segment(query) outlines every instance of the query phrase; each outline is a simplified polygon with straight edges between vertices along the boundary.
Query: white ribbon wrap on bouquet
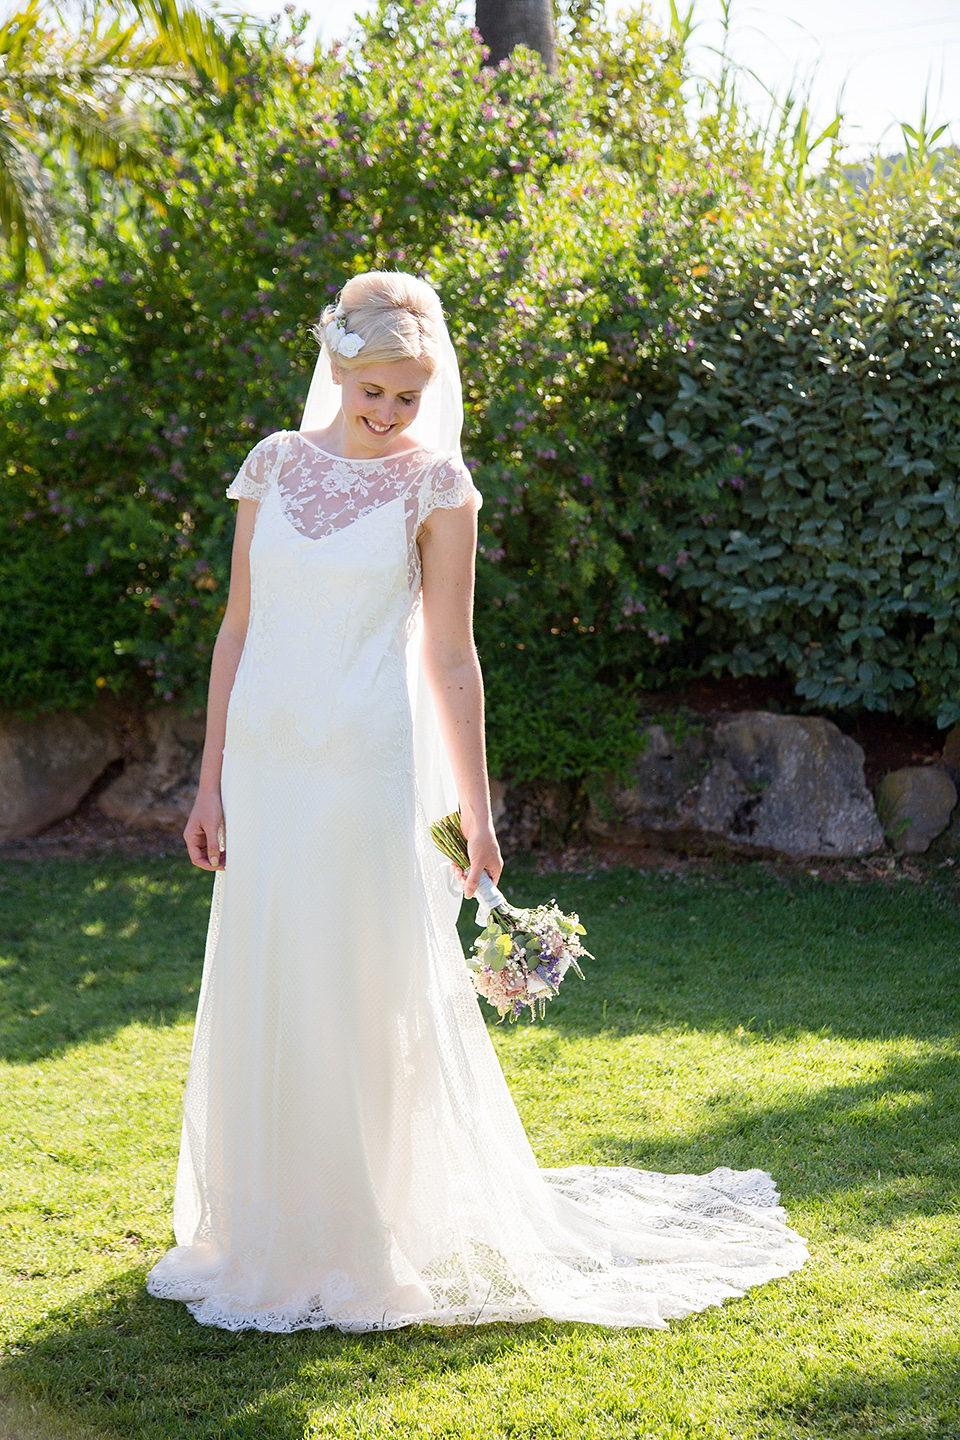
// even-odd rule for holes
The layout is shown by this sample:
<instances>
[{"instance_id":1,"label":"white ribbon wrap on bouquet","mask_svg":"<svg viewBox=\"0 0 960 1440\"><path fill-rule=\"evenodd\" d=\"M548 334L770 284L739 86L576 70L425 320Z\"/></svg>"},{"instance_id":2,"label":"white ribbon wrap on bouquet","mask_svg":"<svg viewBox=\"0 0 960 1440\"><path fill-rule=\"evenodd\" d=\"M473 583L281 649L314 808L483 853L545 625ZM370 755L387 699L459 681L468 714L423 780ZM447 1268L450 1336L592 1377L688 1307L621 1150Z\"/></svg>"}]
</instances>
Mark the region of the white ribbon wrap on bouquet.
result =
<instances>
[{"instance_id":1,"label":"white ribbon wrap on bouquet","mask_svg":"<svg viewBox=\"0 0 960 1440\"><path fill-rule=\"evenodd\" d=\"M475 897L478 902L478 910L476 919L479 926L485 926L493 909L509 904L485 870L481 876L476 888Z\"/></svg>"}]
</instances>

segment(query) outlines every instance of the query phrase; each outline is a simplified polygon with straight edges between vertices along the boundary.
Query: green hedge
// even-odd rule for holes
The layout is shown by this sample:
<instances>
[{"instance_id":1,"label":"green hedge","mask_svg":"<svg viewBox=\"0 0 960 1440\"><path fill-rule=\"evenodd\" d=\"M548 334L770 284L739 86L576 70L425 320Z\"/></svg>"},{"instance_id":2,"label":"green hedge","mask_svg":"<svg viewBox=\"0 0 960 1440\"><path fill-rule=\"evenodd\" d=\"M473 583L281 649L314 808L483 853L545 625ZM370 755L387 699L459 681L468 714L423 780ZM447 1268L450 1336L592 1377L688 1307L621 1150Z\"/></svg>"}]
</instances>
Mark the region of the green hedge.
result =
<instances>
[{"instance_id":1,"label":"green hedge","mask_svg":"<svg viewBox=\"0 0 960 1440\"><path fill-rule=\"evenodd\" d=\"M935 194L925 176L903 178L864 194L823 195L805 203L762 258L733 272L716 256L689 321L695 349L680 361L679 382L668 406L634 414L630 438L646 445L654 465L707 475L716 467L715 500L706 511L678 517L676 549L661 556L676 577L676 602L705 662L718 672L791 675L802 700L819 709L912 710L947 726L960 717L960 211L956 176L943 176Z\"/></svg>"}]
</instances>

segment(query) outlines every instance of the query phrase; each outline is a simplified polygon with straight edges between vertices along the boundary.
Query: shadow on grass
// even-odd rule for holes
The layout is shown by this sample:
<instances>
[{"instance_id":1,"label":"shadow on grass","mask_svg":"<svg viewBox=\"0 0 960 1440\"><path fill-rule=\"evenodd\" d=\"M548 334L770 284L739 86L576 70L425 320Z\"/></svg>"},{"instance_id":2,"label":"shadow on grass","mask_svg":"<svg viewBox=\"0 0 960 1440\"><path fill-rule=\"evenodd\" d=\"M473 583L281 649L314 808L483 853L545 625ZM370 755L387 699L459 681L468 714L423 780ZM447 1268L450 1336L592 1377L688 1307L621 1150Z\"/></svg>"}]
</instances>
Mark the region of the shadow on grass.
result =
<instances>
[{"instance_id":1,"label":"shadow on grass","mask_svg":"<svg viewBox=\"0 0 960 1440\"><path fill-rule=\"evenodd\" d=\"M772 1037L814 1031L856 1039L911 1035L929 1039L960 1033L960 912L951 894L932 886L907 890L879 884L817 884L802 877L786 882L742 866L735 873L695 878L696 883L626 869L583 875L516 876L516 899L523 904L555 894L564 907L580 909L589 928L588 944L598 958L588 964L585 984L571 977L549 1012L550 1025L561 1035L622 1034L683 1028L735 1030L741 1025ZM193 1017L199 986L212 880L177 858L109 858L37 864L0 862L0 1057L15 1061L38 1059L80 1041L105 1038L133 1020L153 1024ZM465 946L476 936L472 904L465 905L460 927Z\"/></svg>"},{"instance_id":2,"label":"shadow on grass","mask_svg":"<svg viewBox=\"0 0 960 1440\"><path fill-rule=\"evenodd\" d=\"M792 1422L798 1434L811 1437L845 1437L882 1436L897 1440L920 1440L924 1437L954 1440L960 1435L960 1341L949 1345L927 1344L898 1358L896 1362L876 1371L853 1365L842 1375L811 1381L808 1385L772 1406L770 1411L782 1421Z\"/></svg>"},{"instance_id":3,"label":"shadow on grass","mask_svg":"<svg viewBox=\"0 0 960 1440\"><path fill-rule=\"evenodd\" d=\"M67 1437L77 1425L122 1440L302 1440L312 1421L339 1422L345 1434L367 1434L358 1410L373 1400L380 1415L407 1392L428 1394L452 1376L469 1394L471 1371L481 1371L480 1384L493 1386L514 1353L533 1374L549 1372L557 1336L603 1337L594 1327L548 1323L452 1330L409 1330L352 1337L329 1331L276 1335L229 1332L197 1326L178 1304L151 1300L143 1291L143 1271L137 1268L48 1319L35 1337L24 1340L0 1369L0 1393L32 1394L42 1400L46 1413L62 1416ZM763 1380L752 1408L761 1435L773 1417L793 1434L814 1437L890 1436L902 1440L931 1436L952 1440L960 1434L960 1342L943 1346L915 1334L879 1369L850 1356L842 1372L810 1375L803 1383L765 1398ZM694 1317L664 1334L645 1332L613 1340L627 1372L629 1348L656 1346L667 1366L677 1364L676 1345L687 1325L699 1325ZM714 1312L708 1316L697 1341L698 1365L730 1364ZM676 1418L660 1410L665 1397L650 1397L661 1425L687 1414L681 1398ZM834 1355L823 1359L828 1368L838 1363Z\"/></svg>"},{"instance_id":4,"label":"shadow on grass","mask_svg":"<svg viewBox=\"0 0 960 1440\"><path fill-rule=\"evenodd\" d=\"M100 860L63 861L42 865L8 862L0 864L0 1058L22 1062L42 1058L80 1041L104 1039L131 1022L168 1023L194 1014L199 986L212 880L183 861L152 857L135 861L112 857Z\"/></svg>"},{"instance_id":5,"label":"shadow on grass","mask_svg":"<svg viewBox=\"0 0 960 1440\"><path fill-rule=\"evenodd\" d=\"M179 1303L153 1300L144 1293L144 1271L137 1268L85 1297L76 1307L50 1314L34 1337L22 1341L0 1369L0 1388L40 1396L45 1405L69 1420L140 1440L301 1440L310 1414L347 1412L368 1397L388 1402L402 1391L498 1360L513 1348L586 1327L537 1324L449 1330L411 1329L375 1335L345 1335L333 1330L282 1335L227 1331L199 1326Z\"/></svg>"},{"instance_id":6,"label":"shadow on grass","mask_svg":"<svg viewBox=\"0 0 960 1440\"><path fill-rule=\"evenodd\" d=\"M623 1134L593 1132L590 1153L601 1164L626 1165L655 1171L699 1173L720 1165L736 1169L772 1169L787 1202L830 1200L833 1204L847 1191L855 1200L855 1214L845 1216L845 1227L860 1234L910 1215L935 1215L955 1211L960 1203L960 1180L956 1160L960 1142L960 1054L948 1051L916 1060L891 1062L880 1075L867 1080L826 1087L800 1099L778 1105L731 1105L726 1115L683 1137L642 1136L625 1141Z\"/></svg>"}]
</instances>

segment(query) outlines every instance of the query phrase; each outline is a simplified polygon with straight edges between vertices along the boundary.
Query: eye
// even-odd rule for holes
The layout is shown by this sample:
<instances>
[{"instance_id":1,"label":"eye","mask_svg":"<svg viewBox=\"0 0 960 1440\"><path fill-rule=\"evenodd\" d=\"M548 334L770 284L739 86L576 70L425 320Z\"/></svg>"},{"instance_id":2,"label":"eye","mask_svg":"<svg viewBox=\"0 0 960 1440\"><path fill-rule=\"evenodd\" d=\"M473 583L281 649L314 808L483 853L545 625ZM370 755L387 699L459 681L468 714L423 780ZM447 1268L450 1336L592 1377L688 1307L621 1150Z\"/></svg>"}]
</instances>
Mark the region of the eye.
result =
<instances>
[{"instance_id":1,"label":"eye","mask_svg":"<svg viewBox=\"0 0 960 1440\"><path fill-rule=\"evenodd\" d=\"M365 389L364 391L365 397L372 400L378 398L380 392L372 392Z\"/></svg>"}]
</instances>

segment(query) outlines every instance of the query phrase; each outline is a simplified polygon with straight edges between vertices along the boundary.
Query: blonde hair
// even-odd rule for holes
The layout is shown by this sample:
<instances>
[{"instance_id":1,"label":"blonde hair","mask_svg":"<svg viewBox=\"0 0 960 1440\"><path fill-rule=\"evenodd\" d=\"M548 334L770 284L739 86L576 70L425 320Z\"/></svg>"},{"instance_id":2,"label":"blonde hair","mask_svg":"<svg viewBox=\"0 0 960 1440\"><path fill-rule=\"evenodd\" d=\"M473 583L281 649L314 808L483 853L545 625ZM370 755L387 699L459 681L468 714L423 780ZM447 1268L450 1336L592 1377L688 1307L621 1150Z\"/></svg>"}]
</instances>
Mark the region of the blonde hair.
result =
<instances>
[{"instance_id":1,"label":"blonde hair","mask_svg":"<svg viewBox=\"0 0 960 1440\"><path fill-rule=\"evenodd\" d=\"M331 361L344 370L356 369L364 365L414 359L433 377L439 367L439 339L443 323L442 308L437 294L428 283L407 273L370 271L351 278L344 286L335 305L328 305L312 333L321 346L326 346ZM344 318L346 331L362 337L363 348L350 358L341 353L331 354L326 338L326 327L336 316Z\"/></svg>"}]
</instances>

